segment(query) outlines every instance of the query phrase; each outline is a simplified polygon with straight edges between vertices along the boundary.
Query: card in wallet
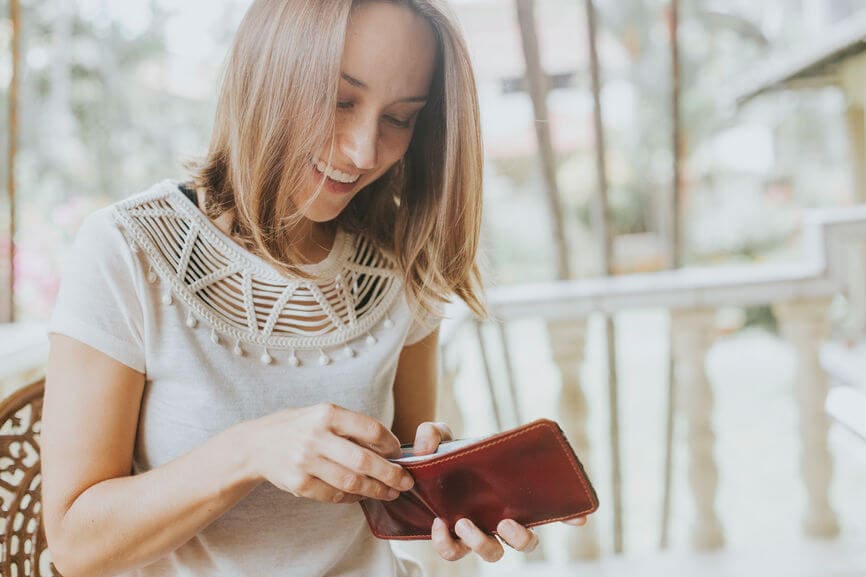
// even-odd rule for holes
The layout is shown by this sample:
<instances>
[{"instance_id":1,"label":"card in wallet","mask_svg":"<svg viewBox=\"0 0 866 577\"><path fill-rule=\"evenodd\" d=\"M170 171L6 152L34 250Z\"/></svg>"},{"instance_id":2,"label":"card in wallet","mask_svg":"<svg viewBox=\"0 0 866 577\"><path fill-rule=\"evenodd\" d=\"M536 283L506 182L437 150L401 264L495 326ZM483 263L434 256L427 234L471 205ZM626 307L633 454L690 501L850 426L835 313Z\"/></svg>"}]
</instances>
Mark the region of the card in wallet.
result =
<instances>
[{"instance_id":1,"label":"card in wallet","mask_svg":"<svg viewBox=\"0 0 866 577\"><path fill-rule=\"evenodd\" d=\"M457 520L466 517L487 533L494 534L501 519L511 518L528 527L587 515L598 508L597 496L581 464L558 424L548 419L540 419L501 433L479 439L465 439L442 443L436 454L415 456L405 449L402 458L389 459L405 468L415 480L415 486L392 501L364 499L360 503L372 532L377 538L395 540L411 540L430 539L433 519L440 517L452 531Z\"/></svg>"}]
</instances>

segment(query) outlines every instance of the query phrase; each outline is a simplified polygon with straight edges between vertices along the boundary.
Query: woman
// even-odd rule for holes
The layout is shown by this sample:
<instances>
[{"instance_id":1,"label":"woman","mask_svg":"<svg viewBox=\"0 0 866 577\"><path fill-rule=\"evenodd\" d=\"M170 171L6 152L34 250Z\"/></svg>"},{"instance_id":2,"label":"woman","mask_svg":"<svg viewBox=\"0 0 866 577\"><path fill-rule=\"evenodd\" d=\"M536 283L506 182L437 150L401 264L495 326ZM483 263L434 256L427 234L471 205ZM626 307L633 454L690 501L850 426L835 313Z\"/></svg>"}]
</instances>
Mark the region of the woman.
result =
<instances>
[{"instance_id":1,"label":"woman","mask_svg":"<svg viewBox=\"0 0 866 577\"><path fill-rule=\"evenodd\" d=\"M399 455L399 442L414 442L418 453L431 452L451 434L445 423L434 423L437 329L442 302L455 293L483 317L476 253L481 205L481 149L475 88L464 43L443 3L436 0L379 1L255 0L239 28L227 66L209 153L186 184L168 181L90 215L79 232L51 321L51 345L43 418L43 496L46 533L57 569L64 575L417 575L414 563L395 557L387 543L373 538L356 503L361 498L392 499L412 486L412 478L385 457ZM457 523L455 540L439 519L432 527L432 544L443 558L454 560L474 551L489 562L502 557L502 544L467 521ZM505 519L499 527L502 538L515 549L530 550L538 541L529 529Z\"/></svg>"}]
</instances>

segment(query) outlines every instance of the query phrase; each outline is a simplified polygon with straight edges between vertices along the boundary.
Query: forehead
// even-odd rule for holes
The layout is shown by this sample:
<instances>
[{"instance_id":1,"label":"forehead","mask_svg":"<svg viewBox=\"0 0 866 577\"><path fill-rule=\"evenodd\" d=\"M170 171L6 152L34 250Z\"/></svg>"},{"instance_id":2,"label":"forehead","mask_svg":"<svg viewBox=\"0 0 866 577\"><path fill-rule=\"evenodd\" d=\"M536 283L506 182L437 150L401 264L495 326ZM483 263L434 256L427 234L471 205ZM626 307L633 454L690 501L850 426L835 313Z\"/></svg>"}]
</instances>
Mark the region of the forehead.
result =
<instances>
[{"instance_id":1,"label":"forehead","mask_svg":"<svg viewBox=\"0 0 866 577\"><path fill-rule=\"evenodd\" d=\"M362 2L353 8L347 28L345 45L341 64L342 72L362 81L374 92L383 96L397 98L425 95L429 87L434 69L436 53L436 41L434 33L427 21L409 8L399 4L385 1Z\"/></svg>"}]
</instances>

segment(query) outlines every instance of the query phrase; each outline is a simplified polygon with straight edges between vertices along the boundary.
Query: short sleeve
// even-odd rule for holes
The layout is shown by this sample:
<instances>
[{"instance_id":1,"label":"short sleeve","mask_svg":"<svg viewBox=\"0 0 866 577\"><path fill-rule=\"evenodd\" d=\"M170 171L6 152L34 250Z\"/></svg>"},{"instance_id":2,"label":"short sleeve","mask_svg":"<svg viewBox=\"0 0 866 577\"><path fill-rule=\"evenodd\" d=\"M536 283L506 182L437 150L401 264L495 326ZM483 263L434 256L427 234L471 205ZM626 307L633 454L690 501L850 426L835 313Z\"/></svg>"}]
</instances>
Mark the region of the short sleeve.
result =
<instances>
[{"instance_id":1,"label":"short sleeve","mask_svg":"<svg viewBox=\"0 0 866 577\"><path fill-rule=\"evenodd\" d=\"M432 314L425 311L419 307L411 322L410 327L405 340L404 346L415 344L431 334L436 328L440 326L444 313L444 302L435 301L429 304L433 310Z\"/></svg>"},{"instance_id":2,"label":"short sleeve","mask_svg":"<svg viewBox=\"0 0 866 577\"><path fill-rule=\"evenodd\" d=\"M86 217L77 234L63 266L60 286L48 326L48 332L66 335L94 348L139 372L145 373L145 362L142 302L139 296L141 276L137 261L126 240L113 221L111 207L105 207Z\"/></svg>"}]
</instances>

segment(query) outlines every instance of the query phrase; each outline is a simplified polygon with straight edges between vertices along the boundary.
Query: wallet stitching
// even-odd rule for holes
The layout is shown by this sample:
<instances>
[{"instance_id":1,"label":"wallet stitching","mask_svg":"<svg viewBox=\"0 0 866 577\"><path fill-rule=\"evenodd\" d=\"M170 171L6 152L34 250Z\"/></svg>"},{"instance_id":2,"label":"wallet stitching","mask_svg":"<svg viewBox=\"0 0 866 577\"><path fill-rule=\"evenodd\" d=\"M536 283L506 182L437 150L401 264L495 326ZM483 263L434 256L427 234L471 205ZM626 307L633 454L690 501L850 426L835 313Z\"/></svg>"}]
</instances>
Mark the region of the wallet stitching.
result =
<instances>
[{"instance_id":1,"label":"wallet stitching","mask_svg":"<svg viewBox=\"0 0 866 577\"><path fill-rule=\"evenodd\" d=\"M543 420L536 424L491 440L471 449L459 451L430 462L406 467L409 471L429 467L473 453L506 441L514 437L528 433L536 428L558 426L548 420ZM589 508L574 515L559 516L533 522L526 526L533 526L557 520L572 518L585 514L594 510L597 505L593 493L589 489L583 476L577 465L575 456L562 437L563 436L556 434L557 440L572 468L575 472L582 487L591 504ZM420 533L422 534L404 535L398 536L404 539L410 537L427 537L430 533Z\"/></svg>"}]
</instances>

